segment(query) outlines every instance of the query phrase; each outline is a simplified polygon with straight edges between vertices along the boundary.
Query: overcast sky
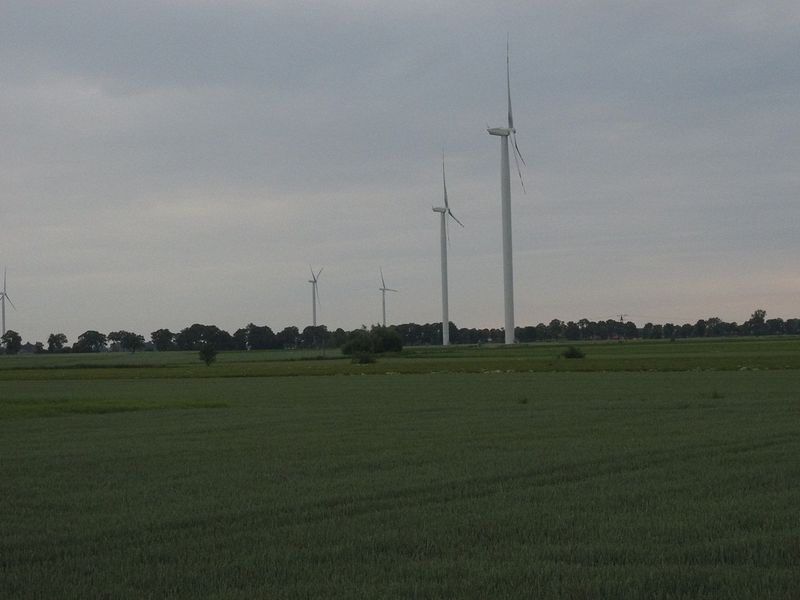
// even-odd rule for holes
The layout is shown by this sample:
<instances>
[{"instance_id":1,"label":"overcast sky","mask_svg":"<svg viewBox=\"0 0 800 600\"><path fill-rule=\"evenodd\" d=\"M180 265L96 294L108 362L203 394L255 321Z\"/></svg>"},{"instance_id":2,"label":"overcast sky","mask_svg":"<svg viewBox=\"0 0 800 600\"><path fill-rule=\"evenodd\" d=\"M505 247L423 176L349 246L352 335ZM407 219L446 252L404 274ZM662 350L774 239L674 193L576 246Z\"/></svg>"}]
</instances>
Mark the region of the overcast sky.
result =
<instances>
[{"instance_id":1,"label":"overcast sky","mask_svg":"<svg viewBox=\"0 0 800 600\"><path fill-rule=\"evenodd\" d=\"M636 322L691 322L713 316L741 322L761 307L772 317L800 317L800 5L795 1L612 1L424 2L201 0L2 0L0 16L0 267L8 267L8 294L18 310L7 309L7 326L33 342L64 331L72 343L82 331L180 329L198 321L232 331L249 323L306 326L311 320L310 266L322 268L320 321L332 329L374 324L381 319L379 266L396 293L387 298L389 322L433 322L440 319L439 222L430 207L441 204L441 151L445 149L451 206L466 228L450 228L450 317L459 327L503 325L499 143L485 128L505 125L505 36L510 37L512 94L527 193L512 181L516 325L627 314Z\"/></svg>"}]
</instances>

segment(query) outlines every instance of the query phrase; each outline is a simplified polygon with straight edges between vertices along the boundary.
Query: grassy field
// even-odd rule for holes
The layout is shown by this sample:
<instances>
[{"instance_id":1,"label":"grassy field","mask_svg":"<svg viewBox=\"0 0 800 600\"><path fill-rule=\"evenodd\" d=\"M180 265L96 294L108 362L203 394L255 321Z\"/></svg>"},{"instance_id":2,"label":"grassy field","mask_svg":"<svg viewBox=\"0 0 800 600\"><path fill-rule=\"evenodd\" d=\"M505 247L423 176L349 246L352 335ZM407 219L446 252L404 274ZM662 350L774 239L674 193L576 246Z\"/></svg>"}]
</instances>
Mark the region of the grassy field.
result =
<instances>
[{"instance_id":1,"label":"grassy field","mask_svg":"<svg viewBox=\"0 0 800 600\"><path fill-rule=\"evenodd\" d=\"M557 345L504 348L414 349L371 365L352 365L348 359L281 353L222 354L219 363L205 368L192 353L0 358L0 598L799 598L800 587L800 341L764 341L586 345L586 359L560 360Z\"/></svg>"},{"instance_id":2,"label":"grassy field","mask_svg":"<svg viewBox=\"0 0 800 600\"><path fill-rule=\"evenodd\" d=\"M529 345L484 347L464 346L411 348L397 355L383 357L374 365L353 364L350 358L342 356L338 350L314 351L307 350L240 352L221 353L216 364L209 368L200 362L196 352L126 353L4 356L0 362L0 380L40 379L49 381L61 379L101 379L255 377L346 375L359 374L422 374L455 372L466 373L506 372L601 371L765 370L786 369L800 370L800 337L783 337L774 339L688 340L649 342L640 341L583 343L578 345L586 352L586 358L578 360L565 359L560 354L568 347L564 344L546 343Z\"/></svg>"}]
</instances>

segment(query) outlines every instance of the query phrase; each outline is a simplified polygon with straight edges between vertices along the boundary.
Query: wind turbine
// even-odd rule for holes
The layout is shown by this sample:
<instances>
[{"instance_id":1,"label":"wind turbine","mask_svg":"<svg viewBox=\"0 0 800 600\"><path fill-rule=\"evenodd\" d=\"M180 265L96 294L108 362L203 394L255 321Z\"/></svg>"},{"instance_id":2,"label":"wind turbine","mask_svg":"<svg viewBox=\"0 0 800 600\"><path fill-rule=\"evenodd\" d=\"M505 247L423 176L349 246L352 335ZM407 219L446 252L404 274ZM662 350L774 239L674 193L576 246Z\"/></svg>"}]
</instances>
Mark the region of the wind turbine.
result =
<instances>
[{"instance_id":1,"label":"wind turbine","mask_svg":"<svg viewBox=\"0 0 800 600\"><path fill-rule=\"evenodd\" d=\"M383 323L383 327L386 327L386 292L396 292L399 290L388 288L387 289L381 267L380 270L382 287L378 289L382 292L382 309Z\"/></svg>"},{"instance_id":2,"label":"wind turbine","mask_svg":"<svg viewBox=\"0 0 800 600\"><path fill-rule=\"evenodd\" d=\"M7 293L6 280L6 269L4 268L3 288L0 294L0 301L2 304L2 333L0 333L0 336L5 335L6 331L5 304L7 300L12 307L16 310L16 308Z\"/></svg>"},{"instance_id":3,"label":"wind turbine","mask_svg":"<svg viewBox=\"0 0 800 600\"><path fill-rule=\"evenodd\" d=\"M507 41L507 86L508 108L508 127L487 128L488 134L501 137L501 197L502 219L503 255L505 331L505 344L514 344L514 311L511 212L510 168L509 159L509 136L513 142L514 157L523 191L525 190L520 168L519 161L525 164L517 145L515 128L513 122L510 88L510 71L509 48Z\"/></svg>"},{"instance_id":4,"label":"wind turbine","mask_svg":"<svg viewBox=\"0 0 800 600\"><path fill-rule=\"evenodd\" d=\"M464 227L462 223L455 217L449 207L446 183L444 157L444 152L442 158L443 191L444 203L444 207L433 207L432 210L440 214L440 232L442 292L442 342L443 346L449 345L449 324L448 301L447 258L447 246L448 236L447 217L449 216L462 227Z\"/></svg>"},{"instance_id":5,"label":"wind turbine","mask_svg":"<svg viewBox=\"0 0 800 600\"><path fill-rule=\"evenodd\" d=\"M313 268L310 267L311 275L312 279L307 282L312 284L312 323L315 328L317 325L317 307L319 303L318 292L318 279L323 269L322 267L315 275Z\"/></svg>"}]
</instances>

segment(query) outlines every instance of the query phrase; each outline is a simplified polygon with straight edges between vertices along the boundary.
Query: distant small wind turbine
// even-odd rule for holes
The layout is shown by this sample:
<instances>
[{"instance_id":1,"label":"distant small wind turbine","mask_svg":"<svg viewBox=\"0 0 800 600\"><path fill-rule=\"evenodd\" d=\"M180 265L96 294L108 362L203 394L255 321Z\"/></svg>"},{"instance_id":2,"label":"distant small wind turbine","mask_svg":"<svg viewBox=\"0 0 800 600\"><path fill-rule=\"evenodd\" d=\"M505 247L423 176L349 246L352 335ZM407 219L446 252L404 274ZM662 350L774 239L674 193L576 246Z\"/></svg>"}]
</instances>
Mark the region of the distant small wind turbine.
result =
<instances>
[{"instance_id":1,"label":"distant small wind turbine","mask_svg":"<svg viewBox=\"0 0 800 600\"><path fill-rule=\"evenodd\" d=\"M440 232L441 266L442 306L442 340L443 346L449 345L449 317L448 294L447 253L448 232L447 221L448 216L462 227L464 226L453 214L449 206L447 193L445 171L444 154L443 152L442 157L443 191L444 203L444 207L433 207L433 211L440 214Z\"/></svg>"},{"instance_id":2,"label":"distant small wind turbine","mask_svg":"<svg viewBox=\"0 0 800 600\"><path fill-rule=\"evenodd\" d=\"M509 46L507 41L507 87L508 109L508 127L487 128L488 134L501 137L501 196L502 218L503 256L504 290L505 344L514 344L514 300L511 213L510 169L509 158L509 136L513 142L514 156L523 192L524 188L519 161L525 163L518 148L513 120L510 89L510 69Z\"/></svg>"},{"instance_id":3,"label":"distant small wind turbine","mask_svg":"<svg viewBox=\"0 0 800 600\"><path fill-rule=\"evenodd\" d=\"M5 306L6 300L16 311L16 308L8 295L7 291L6 282L6 277L7 273L4 267L3 289L0 293L0 301L2 304L2 333L0 333L0 336L5 335L6 331L6 310Z\"/></svg>"},{"instance_id":4,"label":"distant small wind turbine","mask_svg":"<svg viewBox=\"0 0 800 600\"><path fill-rule=\"evenodd\" d=\"M312 284L312 323L315 328L317 325L317 307L319 304L318 287L318 280L323 268L322 268L315 274L312 267L310 267L312 279L307 282Z\"/></svg>"},{"instance_id":5,"label":"distant small wind turbine","mask_svg":"<svg viewBox=\"0 0 800 600\"><path fill-rule=\"evenodd\" d=\"M399 290L388 288L387 289L382 271L380 267L380 271L382 287L378 289L382 292L382 307L383 327L386 327L386 292L396 292Z\"/></svg>"}]
</instances>

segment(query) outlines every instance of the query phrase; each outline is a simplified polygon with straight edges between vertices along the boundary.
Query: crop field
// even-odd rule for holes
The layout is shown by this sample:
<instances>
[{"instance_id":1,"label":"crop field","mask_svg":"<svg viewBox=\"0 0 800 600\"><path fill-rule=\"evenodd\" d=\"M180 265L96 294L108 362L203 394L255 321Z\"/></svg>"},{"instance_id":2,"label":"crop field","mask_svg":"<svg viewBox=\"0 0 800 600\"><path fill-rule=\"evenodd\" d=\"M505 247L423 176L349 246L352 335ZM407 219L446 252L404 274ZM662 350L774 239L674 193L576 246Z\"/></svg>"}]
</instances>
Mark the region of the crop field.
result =
<instances>
[{"instance_id":1,"label":"crop field","mask_svg":"<svg viewBox=\"0 0 800 600\"><path fill-rule=\"evenodd\" d=\"M362 366L334 353L255 352L223 354L208 368L192 353L0 357L0 598L271 598L799 598L800 583L800 339L583 344L585 359L564 359L555 344L488 348L411 349Z\"/></svg>"}]
</instances>

